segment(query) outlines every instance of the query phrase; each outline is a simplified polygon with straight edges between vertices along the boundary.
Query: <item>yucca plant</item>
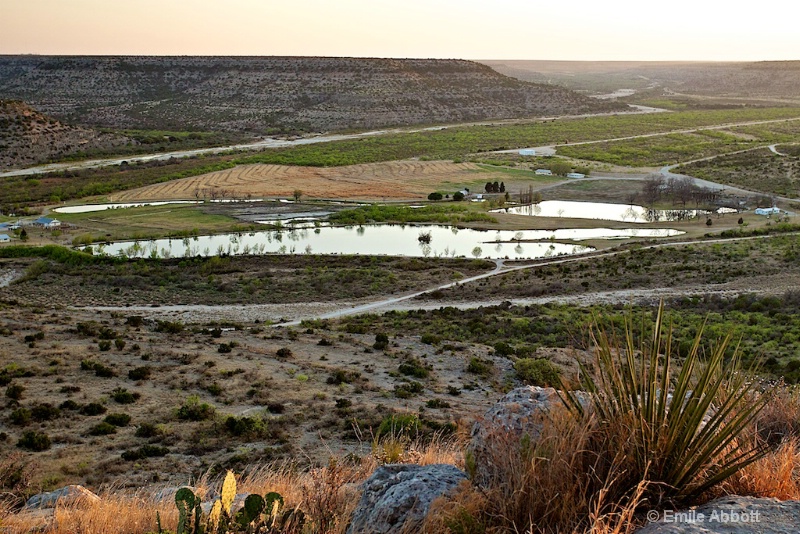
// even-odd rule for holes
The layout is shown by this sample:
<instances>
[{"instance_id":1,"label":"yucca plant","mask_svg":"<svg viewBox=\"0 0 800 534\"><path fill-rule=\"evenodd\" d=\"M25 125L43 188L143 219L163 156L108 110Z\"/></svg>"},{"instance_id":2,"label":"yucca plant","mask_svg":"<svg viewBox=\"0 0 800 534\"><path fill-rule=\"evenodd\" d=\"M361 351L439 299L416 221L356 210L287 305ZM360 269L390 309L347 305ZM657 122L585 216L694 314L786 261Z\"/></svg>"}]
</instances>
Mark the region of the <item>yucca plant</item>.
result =
<instances>
[{"instance_id":1,"label":"yucca plant","mask_svg":"<svg viewBox=\"0 0 800 534\"><path fill-rule=\"evenodd\" d=\"M763 456L767 451L763 445L739 439L767 402L768 394L757 391L751 380L752 374L742 370L738 347L732 347L729 335L707 351L702 350L703 331L701 327L688 353L681 355L681 368L676 374L672 331L664 328L664 305L660 303L652 329L652 336L648 342L644 320L639 335L639 343L630 316L625 320L624 339L611 335L595 320L592 333L595 350L595 372L581 368L583 386L592 399L585 409L573 394L566 392L563 399L572 412L596 426L595 451L605 462L608 472L614 471L620 498L643 481L648 483L647 497L652 506L664 501L690 501ZM725 357L731 347L733 356Z\"/></svg>"}]
</instances>

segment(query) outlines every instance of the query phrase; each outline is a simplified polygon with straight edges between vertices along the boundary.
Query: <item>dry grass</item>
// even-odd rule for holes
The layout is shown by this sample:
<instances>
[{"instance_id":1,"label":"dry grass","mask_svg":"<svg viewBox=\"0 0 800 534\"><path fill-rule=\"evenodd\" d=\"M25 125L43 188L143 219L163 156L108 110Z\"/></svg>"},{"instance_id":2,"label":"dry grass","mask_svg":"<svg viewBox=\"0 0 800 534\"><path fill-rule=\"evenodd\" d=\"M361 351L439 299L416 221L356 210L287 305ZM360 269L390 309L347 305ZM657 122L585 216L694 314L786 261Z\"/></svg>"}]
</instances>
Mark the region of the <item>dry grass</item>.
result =
<instances>
[{"instance_id":1,"label":"dry grass","mask_svg":"<svg viewBox=\"0 0 800 534\"><path fill-rule=\"evenodd\" d=\"M143 187L114 195L114 201L188 199L217 197L221 198L270 197L292 197L295 190L301 190L304 197L334 199L425 199L429 193L440 189L456 191L461 188L479 185L482 193L484 183L488 181L508 181L510 176L500 172L489 172L472 163L456 163L440 161L396 161L390 162L326 168L259 164L238 166L234 168L193 177Z\"/></svg>"}]
</instances>

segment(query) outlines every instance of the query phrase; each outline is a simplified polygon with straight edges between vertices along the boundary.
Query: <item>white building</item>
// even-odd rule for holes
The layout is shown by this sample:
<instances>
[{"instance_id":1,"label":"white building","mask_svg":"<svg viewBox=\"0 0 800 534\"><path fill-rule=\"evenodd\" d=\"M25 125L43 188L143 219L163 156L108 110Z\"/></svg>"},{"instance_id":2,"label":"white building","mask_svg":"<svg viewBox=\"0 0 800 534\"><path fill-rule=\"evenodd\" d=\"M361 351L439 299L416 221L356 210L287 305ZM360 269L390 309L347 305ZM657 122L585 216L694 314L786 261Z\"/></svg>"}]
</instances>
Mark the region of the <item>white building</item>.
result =
<instances>
[{"instance_id":1,"label":"white building","mask_svg":"<svg viewBox=\"0 0 800 534\"><path fill-rule=\"evenodd\" d=\"M537 169L535 172L536 175L541 175L550 176L552 175L552 171L548 169Z\"/></svg>"}]
</instances>

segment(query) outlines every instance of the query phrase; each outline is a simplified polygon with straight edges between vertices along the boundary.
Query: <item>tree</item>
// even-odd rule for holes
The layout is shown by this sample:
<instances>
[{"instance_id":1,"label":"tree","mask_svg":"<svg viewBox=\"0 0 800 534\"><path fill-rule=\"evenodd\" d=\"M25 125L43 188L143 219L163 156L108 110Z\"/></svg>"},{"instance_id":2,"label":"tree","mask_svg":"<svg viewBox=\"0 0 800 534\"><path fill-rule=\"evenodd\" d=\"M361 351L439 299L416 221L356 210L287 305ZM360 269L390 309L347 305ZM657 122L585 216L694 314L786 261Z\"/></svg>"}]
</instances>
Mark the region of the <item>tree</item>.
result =
<instances>
[{"instance_id":1,"label":"tree","mask_svg":"<svg viewBox=\"0 0 800 534\"><path fill-rule=\"evenodd\" d=\"M663 185L663 177L656 174L654 174L647 177L644 182L642 189L642 194L643 200L647 206L651 206L661 197L661 189Z\"/></svg>"},{"instance_id":2,"label":"tree","mask_svg":"<svg viewBox=\"0 0 800 534\"><path fill-rule=\"evenodd\" d=\"M572 171L572 166L568 162L564 161L556 161L550 165L550 170L555 174L560 176L564 176Z\"/></svg>"},{"instance_id":3,"label":"tree","mask_svg":"<svg viewBox=\"0 0 800 534\"><path fill-rule=\"evenodd\" d=\"M294 189L293 196L295 201L299 201L303 193L301 190L297 189L295 191Z\"/></svg>"},{"instance_id":4,"label":"tree","mask_svg":"<svg viewBox=\"0 0 800 534\"><path fill-rule=\"evenodd\" d=\"M496 180L492 185L492 192L496 193L500 192L500 187L498 182Z\"/></svg>"},{"instance_id":5,"label":"tree","mask_svg":"<svg viewBox=\"0 0 800 534\"><path fill-rule=\"evenodd\" d=\"M491 182L487 182L485 186L485 191L486 193L490 193L493 192L493 185Z\"/></svg>"},{"instance_id":6,"label":"tree","mask_svg":"<svg viewBox=\"0 0 800 534\"><path fill-rule=\"evenodd\" d=\"M502 193L506 192L506 188L505 187L504 182L501 182L499 188L499 192Z\"/></svg>"},{"instance_id":7,"label":"tree","mask_svg":"<svg viewBox=\"0 0 800 534\"><path fill-rule=\"evenodd\" d=\"M23 241L27 241L28 239L28 234L26 230L26 229L23 228L21 231L20 235L20 239Z\"/></svg>"},{"instance_id":8,"label":"tree","mask_svg":"<svg viewBox=\"0 0 800 534\"><path fill-rule=\"evenodd\" d=\"M461 191L454 193L452 198L454 202L455 201L463 201L464 199L464 195Z\"/></svg>"},{"instance_id":9,"label":"tree","mask_svg":"<svg viewBox=\"0 0 800 534\"><path fill-rule=\"evenodd\" d=\"M443 197L441 193L437 192L433 192L428 195L428 200L433 201L437 201L442 200Z\"/></svg>"}]
</instances>

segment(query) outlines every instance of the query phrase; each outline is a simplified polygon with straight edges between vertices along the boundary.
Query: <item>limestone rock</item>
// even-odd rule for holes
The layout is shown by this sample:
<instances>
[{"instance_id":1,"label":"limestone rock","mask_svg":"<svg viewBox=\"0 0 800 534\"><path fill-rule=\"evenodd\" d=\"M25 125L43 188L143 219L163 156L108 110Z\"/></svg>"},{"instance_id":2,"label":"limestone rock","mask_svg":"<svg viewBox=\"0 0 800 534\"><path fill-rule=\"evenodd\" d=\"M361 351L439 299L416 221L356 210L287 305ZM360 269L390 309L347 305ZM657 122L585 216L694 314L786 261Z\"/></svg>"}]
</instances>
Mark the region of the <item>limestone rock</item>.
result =
<instances>
[{"instance_id":1,"label":"limestone rock","mask_svg":"<svg viewBox=\"0 0 800 534\"><path fill-rule=\"evenodd\" d=\"M462 481L467 479L467 475L452 465L438 464L423 466L403 464L391 464L380 467L364 482L362 495L346 534L386 534L410 531L425 518L432 502L437 498L455 489Z\"/></svg>"},{"instance_id":2,"label":"limestone rock","mask_svg":"<svg viewBox=\"0 0 800 534\"><path fill-rule=\"evenodd\" d=\"M717 499L701 506L682 511L661 513L661 519L639 530L635 534L796 534L800 529L800 501L778 501L777 499L731 496Z\"/></svg>"},{"instance_id":3,"label":"limestone rock","mask_svg":"<svg viewBox=\"0 0 800 534\"><path fill-rule=\"evenodd\" d=\"M541 434L542 430L548 419L557 411L566 409L554 388L544 388L536 386L525 386L513 390L502 398L485 413L482 419L474 424L467 452L475 461L474 483L481 485L487 484L495 474L502 471L496 463L504 457L503 448L519 446L525 435L534 443ZM589 405L589 396L583 392L575 392L579 402L585 407Z\"/></svg>"},{"instance_id":4,"label":"limestone rock","mask_svg":"<svg viewBox=\"0 0 800 534\"><path fill-rule=\"evenodd\" d=\"M92 492L80 485L69 485L50 492L40 493L29 498L25 505L25 509L55 508L56 504L62 505L83 504L97 502L101 499Z\"/></svg>"}]
</instances>

